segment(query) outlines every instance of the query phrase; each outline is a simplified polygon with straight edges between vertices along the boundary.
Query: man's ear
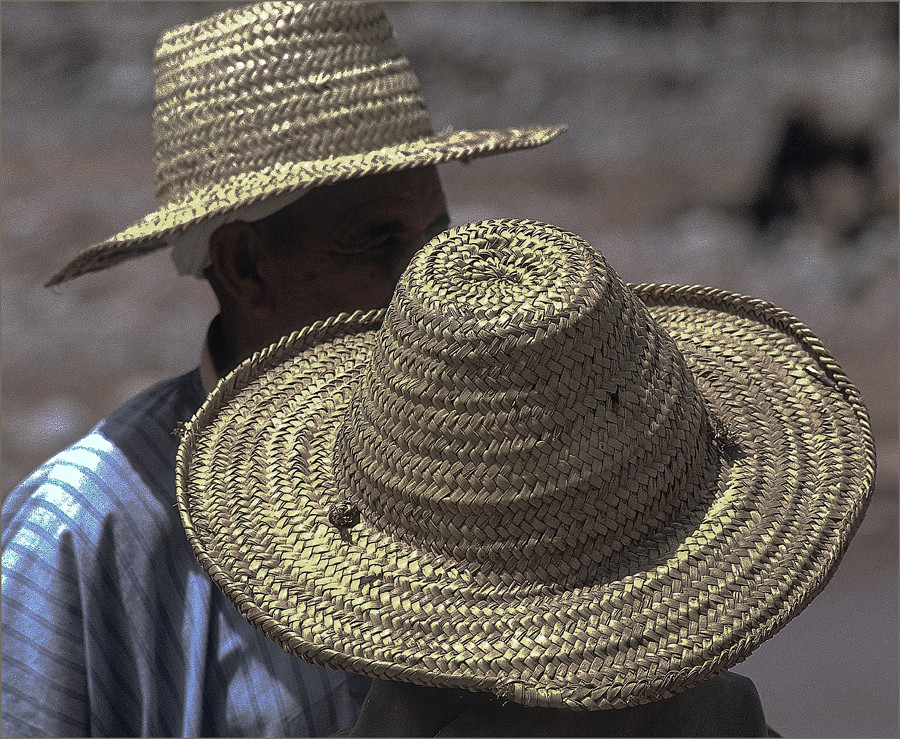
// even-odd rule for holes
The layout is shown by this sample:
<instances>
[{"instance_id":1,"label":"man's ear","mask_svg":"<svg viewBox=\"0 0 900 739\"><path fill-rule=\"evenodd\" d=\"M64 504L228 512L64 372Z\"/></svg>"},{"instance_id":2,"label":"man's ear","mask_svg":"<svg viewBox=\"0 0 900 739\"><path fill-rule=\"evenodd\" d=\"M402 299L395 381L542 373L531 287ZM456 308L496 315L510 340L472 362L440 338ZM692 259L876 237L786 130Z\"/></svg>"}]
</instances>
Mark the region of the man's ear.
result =
<instances>
[{"instance_id":1,"label":"man's ear","mask_svg":"<svg viewBox=\"0 0 900 739\"><path fill-rule=\"evenodd\" d=\"M211 267L220 286L233 302L245 310L256 311L260 310L267 311L273 306L271 288L261 276L266 272L260 268L260 262L267 257L265 240L253 225L243 221L233 221L225 224L216 229L210 237L209 248Z\"/></svg>"}]
</instances>

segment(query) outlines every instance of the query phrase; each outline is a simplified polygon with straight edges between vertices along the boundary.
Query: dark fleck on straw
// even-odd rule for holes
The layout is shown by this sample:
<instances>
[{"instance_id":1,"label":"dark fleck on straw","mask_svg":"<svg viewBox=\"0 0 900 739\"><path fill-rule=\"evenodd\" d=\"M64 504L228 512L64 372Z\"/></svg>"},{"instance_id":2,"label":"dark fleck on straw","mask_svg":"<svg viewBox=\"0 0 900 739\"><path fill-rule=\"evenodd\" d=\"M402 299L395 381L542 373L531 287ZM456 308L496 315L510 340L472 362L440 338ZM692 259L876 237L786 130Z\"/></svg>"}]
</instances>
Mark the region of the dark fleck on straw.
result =
<instances>
[{"instance_id":1,"label":"dark fleck on straw","mask_svg":"<svg viewBox=\"0 0 900 739\"><path fill-rule=\"evenodd\" d=\"M836 382L825 373L821 372L811 365L809 365L804 368L808 374L812 376L815 379L828 387L833 388L837 386Z\"/></svg>"},{"instance_id":2,"label":"dark fleck on straw","mask_svg":"<svg viewBox=\"0 0 900 739\"><path fill-rule=\"evenodd\" d=\"M714 447L725 460L731 462L742 457L743 453L741 448L726 425L718 418L711 414L708 417L708 421L710 440Z\"/></svg>"}]
</instances>

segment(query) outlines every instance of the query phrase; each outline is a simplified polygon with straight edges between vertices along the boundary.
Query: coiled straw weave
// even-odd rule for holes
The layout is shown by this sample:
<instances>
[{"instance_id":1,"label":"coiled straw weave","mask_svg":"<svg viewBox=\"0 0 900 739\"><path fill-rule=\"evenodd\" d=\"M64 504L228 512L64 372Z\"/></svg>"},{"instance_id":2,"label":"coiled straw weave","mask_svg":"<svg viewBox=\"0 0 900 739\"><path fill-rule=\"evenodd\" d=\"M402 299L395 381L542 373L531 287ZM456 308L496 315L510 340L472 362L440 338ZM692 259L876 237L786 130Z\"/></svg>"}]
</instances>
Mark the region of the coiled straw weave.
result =
<instances>
[{"instance_id":1,"label":"coiled straw weave","mask_svg":"<svg viewBox=\"0 0 900 739\"><path fill-rule=\"evenodd\" d=\"M153 124L155 145L157 210L110 238L79 253L46 281L47 287L166 246L166 237L209 218L279 194L356 177L535 147L548 142L565 130L565 126L528 126L511 129L434 133L416 75L403 55L383 10L378 4L349 2L266 2L227 10L197 23L177 27L161 35L155 54L156 97Z\"/></svg>"},{"instance_id":2,"label":"coiled straw weave","mask_svg":"<svg viewBox=\"0 0 900 739\"><path fill-rule=\"evenodd\" d=\"M387 310L338 316L293 334L243 363L216 388L184 433L177 464L178 499L185 530L202 565L248 620L290 653L327 667L420 684L488 691L524 705L595 710L635 705L668 697L739 662L807 605L832 575L867 506L874 477L874 450L867 415L854 387L811 332L786 312L759 300L701 287L624 284L593 247L571 233L537 222L497 220L465 225L437 236L412 260Z\"/></svg>"}]
</instances>

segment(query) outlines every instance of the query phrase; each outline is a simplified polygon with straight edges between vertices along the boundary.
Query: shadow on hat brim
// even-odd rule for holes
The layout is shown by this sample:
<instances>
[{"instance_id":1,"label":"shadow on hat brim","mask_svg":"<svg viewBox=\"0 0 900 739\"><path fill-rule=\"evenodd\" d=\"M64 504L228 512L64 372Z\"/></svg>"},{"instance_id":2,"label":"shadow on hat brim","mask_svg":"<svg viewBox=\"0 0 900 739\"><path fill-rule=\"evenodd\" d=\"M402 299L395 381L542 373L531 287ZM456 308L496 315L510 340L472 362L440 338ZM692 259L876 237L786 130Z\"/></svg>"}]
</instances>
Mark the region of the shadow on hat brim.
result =
<instances>
[{"instance_id":1,"label":"shadow on hat brim","mask_svg":"<svg viewBox=\"0 0 900 739\"><path fill-rule=\"evenodd\" d=\"M165 247L167 237L207 219L294 189L315 187L364 176L438 164L456 160L466 161L491 155L538 147L551 141L567 129L565 125L529 126L508 129L450 132L369 152L313 161L275 164L260 170L233 176L217 185L196 190L187 198L165 205L108 239L84 249L45 282L44 287L50 287L87 273L101 270Z\"/></svg>"},{"instance_id":2,"label":"shadow on hat brim","mask_svg":"<svg viewBox=\"0 0 900 739\"><path fill-rule=\"evenodd\" d=\"M592 581L567 590L550 583L492 583L444 555L408 546L388 534L357 526L347 537L330 525L327 512L337 493L327 458L337 422L363 373L384 311L338 316L293 334L241 364L218 385L185 431L177 458L177 498L186 534L202 566L249 622L288 652L326 667L418 684L490 692L523 705L590 710L616 709L668 698L736 664L806 607L831 578L867 507L874 482L875 454L867 413L857 391L813 334L791 315L763 301L707 288L650 284L630 287L683 353L706 403L728 427L718 479L698 510L688 512L666 537L625 553Z\"/></svg>"}]
</instances>

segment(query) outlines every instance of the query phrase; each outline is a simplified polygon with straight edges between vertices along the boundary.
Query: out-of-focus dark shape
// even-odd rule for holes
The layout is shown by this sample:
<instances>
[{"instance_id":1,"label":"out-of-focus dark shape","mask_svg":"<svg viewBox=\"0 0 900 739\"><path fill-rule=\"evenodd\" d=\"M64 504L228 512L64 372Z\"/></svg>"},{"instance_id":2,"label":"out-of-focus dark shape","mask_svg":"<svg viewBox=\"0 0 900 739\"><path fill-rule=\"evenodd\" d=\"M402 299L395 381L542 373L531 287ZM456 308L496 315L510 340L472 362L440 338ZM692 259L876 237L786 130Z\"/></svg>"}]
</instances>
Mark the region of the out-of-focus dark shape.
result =
<instances>
[{"instance_id":1,"label":"out-of-focus dark shape","mask_svg":"<svg viewBox=\"0 0 900 739\"><path fill-rule=\"evenodd\" d=\"M717 3L698 2L694 3L652 2L629 2L610 2L568 3L567 5L574 14L587 18L608 18L616 22L641 28L670 28L677 23L691 22L704 27L712 27L721 14L717 9Z\"/></svg>"},{"instance_id":2,"label":"out-of-focus dark shape","mask_svg":"<svg viewBox=\"0 0 900 739\"><path fill-rule=\"evenodd\" d=\"M826 132L813 115L800 113L790 116L783 126L779 143L766 171L764 182L756 200L751 204L751 215L757 229L765 236L757 243L764 248L772 248L791 229L803 225L821 230L825 240L854 243L871 215L877 183L874 165L874 147L868 136L863 133L843 136Z\"/></svg>"},{"instance_id":3,"label":"out-of-focus dark shape","mask_svg":"<svg viewBox=\"0 0 900 739\"><path fill-rule=\"evenodd\" d=\"M772 35L800 37L821 34L821 28L810 28L808 23L810 2L754 2L749 9L746 3L699 2L636 2L627 0L623 2L566 2L561 5L574 16L588 20L606 19L621 25L643 30L662 30L693 29L710 31L726 25L733 25L737 17L739 24L754 14L766 14ZM820 17L828 16L832 32L836 37L847 33L854 34L866 29L873 36L889 35L892 40L898 40L898 24L890 22L891 4L879 2L848 3L844 2L818 2L815 11ZM528 3L536 9L549 3ZM860 6L866 6L862 12Z\"/></svg>"}]
</instances>

